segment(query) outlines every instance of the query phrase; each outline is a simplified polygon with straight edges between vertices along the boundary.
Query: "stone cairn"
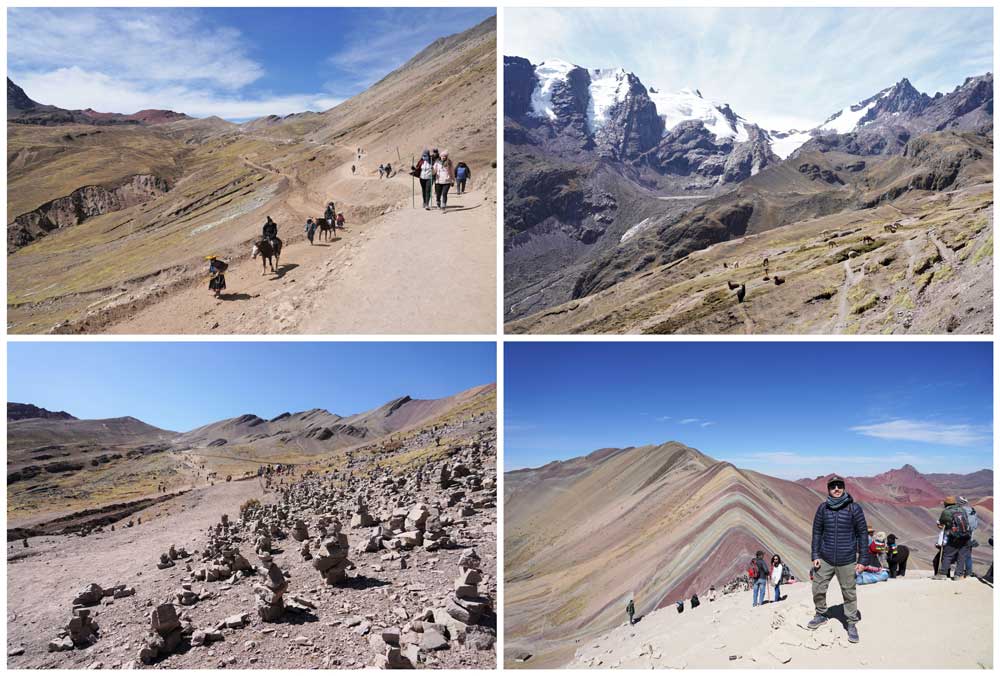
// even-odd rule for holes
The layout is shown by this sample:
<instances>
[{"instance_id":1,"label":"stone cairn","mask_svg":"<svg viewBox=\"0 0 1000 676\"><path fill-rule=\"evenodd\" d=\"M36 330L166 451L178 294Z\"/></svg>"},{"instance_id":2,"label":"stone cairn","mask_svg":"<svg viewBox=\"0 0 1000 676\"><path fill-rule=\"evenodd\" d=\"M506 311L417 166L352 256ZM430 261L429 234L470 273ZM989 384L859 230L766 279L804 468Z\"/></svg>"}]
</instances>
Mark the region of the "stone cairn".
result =
<instances>
[{"instance_id":1,"label":"stone cairn","mask_svg":"<svg viewBox=\"0 0 1000 676\"><path fill-rule=\"evenodd\" d=\"M291 535L294 540L298 542L302 542L308 540L310 536L308 530L306 523L302 519L297 519L291 532Z\"/></svg>"},{"instance_id":2,"label":"stone cairn","mask_svg":"<svg viewBox=\"0 0 1000 676\"><path fill-rule=\"evenodd\" d=\"M480 558L473 548L463 554L459 562L460 572L454 583L454 592L446 600L446 611L451 618L465 625L473 625L478 624L483 615L490 607L489 599L481 597L478 590L478 584L482 581L481 564Z\"/></svg>"},{"instance_id":3,"label":"stone cairn","mask_svg":"<svg viewBox=\"0 0 1000 676\"><path fill-rule=\"evenodd\" d=\"M341 532L341 523L334 520L330 525L325 541L321 547L325 553L321 553L313 559L312 565L323 577L327 583L332 585L337 584L345 580L347 576L346 572L351 563L347 558L350 552L347 535Z\"/></svg>"},{"instance_id":4,"label":"stone cairn","mask_svg":"<svg viewBox=\"0 0 1000 676\"><path fill-rule=\"evenodd\" d=\"M350 523L351 528L368 528L377 524L368 511L368 507L364 501L363 497L359 496L356 508Z\"/></svg>"},{"instance_id":5,"label":"stone cairn","mask_svg":"<svg viewBox=\"0 0 1000 676\"><path fill-rule=\"evenodd\" d=\"M69 650L76 648L85 648L95 643L98 639L99 627L90 616L92 610L82 607L73 607L72 615L66 626L61 630L56 638L49 642L48 647L49 652Z\"/></svg>"},{"instance_id":6,"label":"stone cairn","mask_svg":"<svg viewBox=\"0 0 1000 676\"><path fill-rule=\"evenodd\" d=\"M170 655L175 651L181 642L184 631L174 605L170 603L163 603L151 612L151 631L147 635L139 652L138 659L144 664L152 664L156 659Z\"/></svg>"},{"instance_id":7,"label":"stone cairn","mask_svg":"<svg viewBox=\"0 0 1000 676\"><path fill-rule=\"evenodd\" d=\"M276 564L271 563L266 573L264 584L255 585L254 590L257 596L257 613L264 622L273 622L279 620L284 613L285 605L282 597L288 586L287 580Z\"/></svg>"},{"instance_id":8,"label":"stone cairn","mask_svg":"<svg viewBox=\"0 0 1000 676\"><path fill-rule=\"evenodd\" d=\"M192 591L192 583L181 583L181 589L177 591L176 596L177 600L180 605L189 606L196 604L201 598L199 593Z\"/></svg>"},{"instance_id":9,"label":"stone cairn","mask_svg":"<svg viewBox=\"0 0 1000 676\"><path fill-rule=\"evenodd\" d=\"M160 562L156 565L160 569L166 569L174 566L176 561L180 559L185 559L190 556L184 547L178 549L172 544L167 552L160 555Z\"/></svg>"}]
</instances>

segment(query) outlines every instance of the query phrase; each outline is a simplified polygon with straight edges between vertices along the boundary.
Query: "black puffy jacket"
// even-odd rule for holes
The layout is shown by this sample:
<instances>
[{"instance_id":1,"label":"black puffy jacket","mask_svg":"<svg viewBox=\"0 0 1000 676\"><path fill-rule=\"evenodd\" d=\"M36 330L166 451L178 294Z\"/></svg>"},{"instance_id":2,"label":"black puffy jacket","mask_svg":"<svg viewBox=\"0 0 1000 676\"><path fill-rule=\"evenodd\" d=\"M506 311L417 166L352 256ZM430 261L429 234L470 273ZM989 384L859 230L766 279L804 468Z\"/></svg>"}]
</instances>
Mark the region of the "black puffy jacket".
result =
<instances>
[{"instance_id":1,"label":"black puffy jacket","mask_svg":"<svg viewBox=\"0 0 1000 676\"><path fill-rule=\"evenodd\" d=\"M846 565L865 561L867 545L867 526L863 511L860 505L849 499L843 506L836 510L829 507L825 500L817 509L813 522L811 551L813 560L821 559L834 566Z\"/></svg>"}]
</instances>

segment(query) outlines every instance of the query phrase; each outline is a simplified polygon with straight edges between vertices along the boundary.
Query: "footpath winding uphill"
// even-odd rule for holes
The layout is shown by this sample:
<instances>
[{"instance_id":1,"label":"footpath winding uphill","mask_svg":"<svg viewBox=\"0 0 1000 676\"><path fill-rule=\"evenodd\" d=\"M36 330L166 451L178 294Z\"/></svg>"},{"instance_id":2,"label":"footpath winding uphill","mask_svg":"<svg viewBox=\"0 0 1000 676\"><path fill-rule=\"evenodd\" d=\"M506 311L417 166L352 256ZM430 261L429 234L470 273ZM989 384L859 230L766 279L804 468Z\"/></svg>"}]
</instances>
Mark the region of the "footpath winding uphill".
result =
<instances>
[{"instance_id":1,"label":"footpath winding uphill","mask_svg":"<svg viewBox=\"0 0 1000 676\"><path fill-rule=\"evenodd\" d=\"M799 669L826 668L993 668L992 588L973 579L960 582L930 580L928 572L908 572L906 577L859 587L859 606L863 619L858 625L861 642L850 645L842 619L842 597L836 582L831 585L828 601L833 619L813 632L804 627L814 614L810 582L782 586L783 600L752 609L750 592L733 593L691 609L689 602L681 615L671 607L652 612L631 628L626 621L600 638L578 642L570 668L788 668ZM962 618L961 622L941 621L946 617ZM529 659L523 666L540 666Z\"/></svg>"},{"instance_id":2,"label":"footpath winding uphill","mask_svg":"<svg viewBox=\"0 0 1000 676\"><path fill-rule=\"evenodd\" d=\"M227 292L218 300L204 284L187 288L111 326L109 332L126 334L145 333L173 334L188 333L486 333L495 329L495 215L491 199L475 186L464 195L450 194L448 211L422 210L418 193L413 210L411 179L404 173L380 180L365 158L349 162L304 189L298 202L290 202L283 210L280 234L286 243L276 273L264 272L261 260L239 260L227 272ZM331 242L318 239L310 246L303 234L305 218L323 213L323 195L338 204L364 205L393 202L396 206L365 224L347 224Z\"/></svg>"}]
</instances>

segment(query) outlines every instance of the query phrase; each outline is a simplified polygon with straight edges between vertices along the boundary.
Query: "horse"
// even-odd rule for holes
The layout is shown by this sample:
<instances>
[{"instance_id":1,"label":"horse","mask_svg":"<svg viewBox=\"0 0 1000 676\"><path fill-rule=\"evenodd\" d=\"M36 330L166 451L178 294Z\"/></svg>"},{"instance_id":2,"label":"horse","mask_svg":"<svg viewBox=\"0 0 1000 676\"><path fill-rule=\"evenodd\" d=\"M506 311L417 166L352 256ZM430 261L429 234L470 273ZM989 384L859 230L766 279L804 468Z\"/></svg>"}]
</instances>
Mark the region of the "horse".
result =
<instances>
[{"instance_id":1,"label":"horse","mask_svg":"<svg viewBox=\"0 0 1000 676\"><path fill-rule=\"evenodd\" d=\"M252 258L256 258L259 254L262 258L263 268L262 274L266 274L268 264L270 264L272 273L276 271L275 268L279 261L280 254L282 247L282 243L280 239L275 238L273 246L271 240L267 239L263 239L255 243L252 250Z\"/></svg>"},{"instance_id":2,"label":"horse","mask_svg":"<svg viewBox=\"0 0 1000 676\"><path fill-rule=\"evenodd\" d=\"M319 236L321 241L322 241L324 233L326 234L328 242L329 241L336 236L336 225L335 216L329 224L327 220L324 216L315 219L315 221L319 226Z\"/></svg>"}]
</instances>

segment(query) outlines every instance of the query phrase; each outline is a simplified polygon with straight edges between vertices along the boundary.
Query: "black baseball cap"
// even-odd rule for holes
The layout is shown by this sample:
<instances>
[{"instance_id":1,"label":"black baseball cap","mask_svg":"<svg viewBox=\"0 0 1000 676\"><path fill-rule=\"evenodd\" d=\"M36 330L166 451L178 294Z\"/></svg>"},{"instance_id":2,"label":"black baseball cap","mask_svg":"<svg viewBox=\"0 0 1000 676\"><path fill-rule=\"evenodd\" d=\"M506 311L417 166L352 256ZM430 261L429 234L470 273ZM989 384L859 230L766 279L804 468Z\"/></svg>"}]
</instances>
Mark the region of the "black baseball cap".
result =
<instances>
[{"instance_id":1,"label":"black baseball cap","mask_svg":"<svg viewBox=\"0 0 1000 676\"><path fill-rule=\"evenodd\" d=\"M832 475L827 482L827 486L828 488L833 485L838 483L843 486L847 486L844 478L838 475Z\"/></svg>"}]
</instances>

